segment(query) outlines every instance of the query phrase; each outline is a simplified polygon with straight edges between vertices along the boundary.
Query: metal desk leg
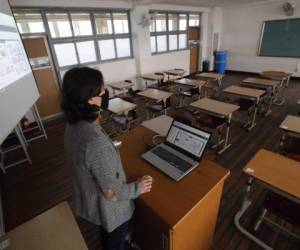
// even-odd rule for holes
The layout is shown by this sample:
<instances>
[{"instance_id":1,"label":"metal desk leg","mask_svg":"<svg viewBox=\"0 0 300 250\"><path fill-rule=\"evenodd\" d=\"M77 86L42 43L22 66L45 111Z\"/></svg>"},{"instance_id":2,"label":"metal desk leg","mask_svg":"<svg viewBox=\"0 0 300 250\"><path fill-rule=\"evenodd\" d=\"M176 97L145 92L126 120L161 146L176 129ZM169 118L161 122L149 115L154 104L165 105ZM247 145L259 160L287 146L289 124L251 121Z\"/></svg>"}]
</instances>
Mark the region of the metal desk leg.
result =
<instances>
[{"instance_id":1,"label":"metal desk leg","mask_svg":"<svg viewBox=\"0 0 300 250\"><path fill-rule=\"evenodd\" d=\"M230 115L227 121L226 126L226 131L225 140L223 148L219 151L218 150L218 154L221 154L231 146L231 144L229 144L229 135L231 123L231 115Z\"/></svg>"},{"instance_id":2,"label":"metal desk leg","mask_svg":"<svg viewBox=\"0 0 300 250\"><path fill-rule=\"evenodd\" d=\"M167 99L163 99L164 109L164 115L167 115L166 100Z\"/></svg>"},{"instance_id":3,"label":"metal desk leg","mask_svg":"<svg viewBox=\"0 0 300 250\"><path fill-rule=\"evenodd\" d=\"M43 134L46 140L47 139L48 139L43 123L39 114L38 110L36 106L36 104L34 104L32 108L33 114L39 127Z\"/></svg>"},{"instance_id":4,"label":"metal desk leg","mask_svg":"<svg viewBox=\"0 0 300 250\"><path fill-rule=\"evenodd\" d=\"M6 169L5 169L3 161L4 159L3 160L4 155L1 148L0 147L1 156L0 169L2 170L3 174L6 174Z\"/></svg>"},{"instance_id":5,"label":"metal desk leg","mask_svg":"<svg viewBox=\"0 0 300 250\"><path fill-rule=\"evenodd\" d=\"M19 124L18 122L17 127L20 133L20 138L18 134L17 136L19 137L19 141L21 136L22 138L22 140L26 146L27 147L28 147L28 143L26 138L23 132L22 127L20 123Z\"/></svg>"},{"instance_id":6,"label":"metal desk leg","mask_svg":"<svg viewBox=\"0 0 300 250\"><path fill-rule=\"evenodd\" d=\"M279 102L274 103L279 106L283 105L285 102L285 98L288 86L288 83L286 82L285 84L285 81L289 81L288 80L288 78L284 79L282 79L281 84L281 98L280 97L281 101L280 99Z\"/></svg>"},{"instance_id":7,"label":"metal desk leg","mask_svg":"<svg viewBox=\"0 0 300 250\"><path fill-rule=\"evenodd\" d=\"M243 201L240 209L236 214L234 218L234 223L238 230L247 237L263 248L267 250L272 250L272 248L256 237L248 231L240 224L240 220L243 215L247 209L248 209L251 204L251 200L249 198L249 194L251 190L251 188L253 184L253 178L250 177L246 185L246 189Z\"/></svg>"},{"instance_id":8,"label":"metal desk leg","mask_svg":"<svg viewBox=\"0 0 300 250\"><path fill-rule=\"evenodd\" d=\"M0 237L4 235L5 233L4 219L3 212L2 198L2 194L0 189Z\"/></svg>"},{"instance_id":9,"label":"metal desk leg","mask_svg":"<svg viewBox=\"0 0 300 250\"><path fill-rule=\"evenodd\" d=\"M270 95L270 100L268 102L267 110L265 114L265 116L267 116L272 112L271 107L272 104L274 99L275 94L274 93L275 89L272 89L271 96Z\"/></svg>"},{"instance_id":10,"label":"metal desk leg","mask_svg":"<svg viewBox=\"0 0 300 250\"><path fill-rule=\"evenodd\" d=\"M283 148L283 146L286 138L286 134L284 131L280 139L280 145L279 143L280 148L280 152Z\"/></svg>"},{"instance_id":11,"label":"metal desk leg","mask_svg":"<svg viewBox=\"0 0 300 250\"><path fill-rule=\"evenodd\" d=\"M21 145L26 156L26 158L30 164L32 163L31 159L27 150L27 147L25 142L22 136L22 132L21 132L19 127L17 126L15 129L15 131L21 144Z\"/></svg>"},{"instance_id":12,"label":"metal desk leg","mask_svg":"<svg viewBox=\"0 0 300 250\"><path fill-rule=\"evenodd\" d=\"M248 131L252 130L256 125L256 123L255 122L257 113L259 100L257 100L257 102L255 104L254 114L253 115L250 127L249 126Z\"/></svg>"}]
</instances>

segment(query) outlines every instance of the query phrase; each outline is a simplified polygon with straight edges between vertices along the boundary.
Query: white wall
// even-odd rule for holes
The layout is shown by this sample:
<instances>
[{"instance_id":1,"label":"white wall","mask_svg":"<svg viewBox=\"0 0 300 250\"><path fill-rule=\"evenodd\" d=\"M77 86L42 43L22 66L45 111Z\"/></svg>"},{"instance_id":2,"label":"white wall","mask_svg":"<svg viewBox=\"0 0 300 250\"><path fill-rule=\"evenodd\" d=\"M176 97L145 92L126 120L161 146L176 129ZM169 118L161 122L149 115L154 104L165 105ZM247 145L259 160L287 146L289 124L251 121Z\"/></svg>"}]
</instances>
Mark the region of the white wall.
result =
<instances>
[{"instance_id":1,"label":"white wall","mask_svg":"<svg viewBox=\"0 0 300 250\"><path fill-rule=\"evenodd\" d=\"M260 72L264 70L276 70L280 71L293 72L297 66L299 59L291 58L261 57L257 56L263 22L267 20L287 18L283 12L281 6L285 1L278 1L272 2L268 1L267 3L253 4L246 5L227 8L223 8L223 16L222 20L223 25L222 30L222 49L226 49L229 53L228 62L228 69L233 70L251 72ZM293 17L300 17L300 0L295 0L293 1L296 5L295 14ZM300 76L299 71L296 75L296 76Z\"/></svg>"},{"instance_id":2,"label":"white wall","mask_svg":"<svg viewBox=\"0 0 300 250\"><path fill-rule=\"evenodd\" d=\"M188 6L181 6L158 4L153 4L135 5L128 1L109 1L87 0L32 0L10 0L11 6L18 6L69 7L84 7L107 8L126 8L131 10L131 20L133 43L134 58L129 60L124 60L105 63L95 66L103 71L104 76L107 83L127 79L132 79L139 75L176 68L184 68L189 74L189 66L190 60L189 49L185 50L151 56L150 35L149 27L143 27L137 24L141 21L143 14L149 13L149 10L157 10L197 12L202 13L201 36L201 48L199 58L199 69L201 69L202 62L203 60L212 59L212 52L211 48L212 44L212 36L213 28L220 23L215 17L214 12L211 8Z\"/></svg>"}]
</instances>

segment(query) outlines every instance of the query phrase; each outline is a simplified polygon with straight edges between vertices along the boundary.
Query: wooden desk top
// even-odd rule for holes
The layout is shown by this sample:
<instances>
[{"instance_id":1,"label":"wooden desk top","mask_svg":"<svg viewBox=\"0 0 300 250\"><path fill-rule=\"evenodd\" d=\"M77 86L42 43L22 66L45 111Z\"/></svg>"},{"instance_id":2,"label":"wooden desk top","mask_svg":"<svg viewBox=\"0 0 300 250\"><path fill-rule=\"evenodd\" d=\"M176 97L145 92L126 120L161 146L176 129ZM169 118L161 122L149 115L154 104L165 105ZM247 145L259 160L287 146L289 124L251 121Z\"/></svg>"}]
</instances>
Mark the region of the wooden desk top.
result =
<instances>
[{"instance_id":1,"label":"wooden desk top","mask_svg":"<svg viewBox=\"0 0 300 250\"><path fill-rule=\"evenodd\" d=\"M158 100L156 101L161 101L168 98L174 94L171 92L164 91L156 89L145 89L147 90L138 93L138 95L139 95L153 99Z\"/></svg>"},{"instance_id":2,"label":"wooden desk top","mask_svg":"<svg viewBox=\"0 0 300 250\"><path fill-rule=\"evenodd\" d=\"M229 117L232 113L240 108L238 105L231 104L215 100L207 98L203 98L199 100L190 104L191 106L195 107L204 111L208 111L208 112L216 114L219 116Z\"/></svg>"},{"instance_id":3,"label":"wooden desk top","mask_svg":"<svg viewBox=\"0 0 300 250\"><path fill-rule=\"evenodd\" d=\"M254 156L247 164L244 171L247 175L259 180L268 185L286 193L300 200L300 162L291 159L276 153L264 149L260 149Z\"/></svg>"},{"instance_id":4,"label":"wooden desk top","mask_svg":"<svg viewBox=\"0 0 300 250\"><path fill-rule=\"evenodd\" d=\"M203 80L195 79L182 78L182 79L177 80L173 81L177 84L192 86L196 86L201 87L206 84L207 84L207 82Z\"/></svg>"},{"instance_id":5,"label":"wooden desk top","mask_svg":"<svg viewBox=\"0 0 300 250\"><path fill-rule=\"evenodd\" d=\"M171 69L173 70L168 70L163 72L167 74L167 75L182 76L185 72L185 70L175 69Z\"/></svg>"},{"instance_id":6,"label":"wooden desk top","mask_svg":"<svg viewBox=\"0 0 300 250\"><path fill-rule=\"evenodd\" d=\"M300 134L300 117L298 116L296 116L288 115L282 123L281 122L280 128L287 131L293 132L299 134Z\"/></svg>"},{"instance_id":7,"label":"wooden desk top","mask_svg":"<svg viewBox=\"0 0 300 250\"><path fill-rule=\"evenodd\" d=\"M196 74L197 77L200 77L211 78L216 79L221 79L225 76L223 75L218 73L206 72L202 72L204 73Z\"/></svg>"},{"instance_id":8,"label":"wooden desk top","mask_svg":"<svg viewBox=\"0 0 300 250\"><path fill-rule=\"evenodd\" d=\"M143 126L151 130L156 133L161 135L166 136L173 121L173 118L166 115L161 115L157 117L143 122L142 125Z\"/></svg>"},{"instance_id":9,"label":"wooden desk top","mask_svg":"<svg viewBox=\"0 0 300 250\"><path fill-rule=\"evenodd\" d=\"M280 71L264 71L260 73L261 76L269 78L280 78L278 79L282 78L281 79L287 78L293 75L291 74L293 73L289 73Z\"/></svg>"},{"instance_id":10,"label":"wooden desk top","mask_svg":"<svg viewBox=\"0 0 300 250\"><path fill-rule=\"evenodd\" d=\"M271 87L274 89L279 85L280 85L280 81L267 79L257 78L247 78L242 81L245 83L251 84L264 86Z\"/></svg>"},{"instance_id":11,"label":"wooden desk top","mask_svg":"<svg viewBox=\"0 0 300 250\"><path fill-rule=\"evenodd\" d=\"M112 98L114 99L110 99L109 102L108 110L112 112L113 113L118 114L125 113L136 108L137 106L137 105L130 102L124 100L120 98Z\"/></svg>"},{"instance_id":12,"label":"wooden desk top","mask_svg":"<svg viewBox=\"0 0 300 250\"><path fill-rule=\"evenodd\" d=\"M145 80L155 81L163 79L164 77L163 75L149 74L145 75L142 75L141 78L143 78Z\"/></svg>"},{"instance_id":13,"label":"wooden desk top","mask_svg":"<svg viewBox=\"0 0 300 250\"><path fill-rule=\"evenodd\" d=\"M236 95L248 97L258 99L267 92L264 90L250 88L238 86L236 85L232 85L223 90L225 93L234 94Z\"/></svg>"},{"instance_id":14,"label":"wooden desk top","mask_svg":"<svg viewBox=\"0 0 300 250\"><path fill-rule=\"evenodd\" d=\"M111 83L108 85L114 89L118 89L119 90L131 88L134 84L133 83L125 82L126 81L122 82Z\"/></svg>"},{"instance_id":15,"label":"wooden desk top","mask_svg":"<svg viewBox=\"0 0 300 250\"><path fill-rule=\"evenodd\" d=\"M83 250L88 249L86 245L70 208L67 202L64 202L28 221L12 230L0 238L0 241L10 238L11 243L7 250Z\"/></svg>"},{"instance_id":16,"label":"wooden desk top","mask_svg":"<svg viewBox=\"0 0 300 250\"><path fill-rule=\"evenodd\" d=\"M154 178L153 183L153 187L150 193L142 195L136 200L137 204L145 205L151 209L156 214L171 228L175 227L177 223L197 205L205 199L207 193L211 191L215 186L223 181L229 174L230 171L213 162L203 159L198 167L192 171L181 180L178 183L166 175L141 158L141 155L147 151L147 147L142 138L147 134L150 136L156 134L148 129L141 126L130 131L126 134L116 137L123 142L120 151L124 168L129 181L132 181L141 176L146 175L150 175Z\"/></svg>"}]
</instances>

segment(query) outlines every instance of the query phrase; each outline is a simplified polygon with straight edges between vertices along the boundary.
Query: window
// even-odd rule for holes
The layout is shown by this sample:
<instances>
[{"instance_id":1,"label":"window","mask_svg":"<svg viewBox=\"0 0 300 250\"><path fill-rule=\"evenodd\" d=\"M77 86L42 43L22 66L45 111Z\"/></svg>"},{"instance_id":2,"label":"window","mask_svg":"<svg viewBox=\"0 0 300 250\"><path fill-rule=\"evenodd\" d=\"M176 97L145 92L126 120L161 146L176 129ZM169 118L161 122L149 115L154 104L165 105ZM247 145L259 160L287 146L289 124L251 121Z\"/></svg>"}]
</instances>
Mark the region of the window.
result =
<instances>
[{"instance_id":1,"label":"window","mask_svg":"<svg viewBox=\"0 0 300 250\"><path fill-rule=\"evenodd\" d=\"M116 39L117 52L118 58L127 57L129 57L131 53L130 48L130 42L129 38L119 38L121 39Z\"/></svg>"},{"instance_id":2,"label":"window","mask_svg":"<svg viewBox=\"0 0 300 250\"><path fill-rule=\"evenodd\" d=\"M71 37L72 35L71 28L69 20L68 15L67 13L47 13L46 15L50 31L52 39L53 38L58 38L67 37Z\"/></svg>"},{"instance_id":3,"label":"window","mask_svg":"<svg viewBox=\"0 0 300 250\"><path fill-rule=\"evenodd\" d=\"M111 14L109 13L97 13L95 14L94 15L96 25L97 33L98 34L112 34L112 25Z\"/></svg>"},{"instance_id":4,"label":"window","mask_svg":"<svg viewBox=\"0 0 300 250\"><path fill-rule=\"evenodd\" d=\"M74 33L75 36L87 36L92 35L92 28L91 24L90 15L89 13L71 13L71 16Z\"/></svg>"},{"instance_id":5,"label":"window","mask_svg":"<svg viewBox=\"0 0 300 250\"><path fill-rule=\"evenodd\" d=\"M177 31L178 29L178 15L176 14L168 14L168 25L169 31Z\"/></svg>"},{"instance_id":6,"label":"window","mask_svg":"<svg viewBox=\"0 0 300 250\"><path fill-rule=\"evenodd\" d=\"M170 52L172 50L176 50L178 49L178 45L177 47L178 43L177 38L179 36L175 35L169 35L169 48Z\"/></svg>"},{"instance_id":7,"label":"window","mask_svg":"<svg viewBox=\"0 0 300 250\"><path fill-rule=\"evenodd\" d=\"M89 41L77 42L76 45L78 53L78 55L80 63L85 63L94 62L97 60L95 50L95 45L93 40L91 41Z\"/></svg>"},{"instance_id":8,"label":"window","mask_svg":"<svg viewBox=\"0 0 300 250\"><path fill-rule=\"evenodd\" d=\"M155 26L156 24L154 31L155 32L165 32L166 30L166 19L167 21L166 16L166 14L156 14L155 17Z\"/></svg>"},{"instance_id":9,"label":"window","mask_svg":"<svg viewBox=\"0 0 300 250\"><path fill-rule=\"evenodd\" d=\"M111 60L117 58L126 58L131 57L131 41L129 25L129 18L127 12L98 12L94 14L94 18L97 32L97 36L100 55L101 60Z\"/></svg>"},{"instance_id":10,"label":"window","mask_svg":"<svg viewBox=\"0 0 300 250\"><path fill-rule=\"evenodd\" d=\"M114 30L116 34L118 34L129 33L128 20L127 13L113 13L113 18Z\"/></svg>"},{"instance_id":11,"label":"window","mask_svg":"<svg viewBox=\"0 0 300 250\"><path fill-rule=\"evenodd\" d=\"M66 10L56 9L41 8L36 10L16 9L13 10L20 33L27 35L33 33L45 33L48 35L50 48L54 56L56 66L60 69L76 65L98 63L103 61L120 59L132 57L130 23L128 11L103 10L87 9L80 10L71 8ZM162 49L166 48L165 44Z\"/></svg>"},{"instance_id":12,"label":"window","mask_svg":"<svg viewBox=\"0 0 300 250\"><path fill-rule=\"evenodd\" d=\"M165 35L160 35L156 37L157 43L157 52L160 52L167 51L167 36Z\"/></svg>"},{"instance_id":13,"label":"window","mask_svg":"<svg viewBox=\"0 0 300 250\"><path fill-rule=\"evenodd\" d=\"M103 60L114 59L116 57L115 52L114 40L112 39L109 39L105 40L101 40L98 42L99 46L100 53L102 61Z\"/></svg>"},{"instance_id":14,"label":"window","mask_svg":"<svg viewBox=\"0 0 300 250\"><path fill-rule=\"evenodd\" d=\"M189 22L189 18L190 14L186 13L165 13L154 11L156 12L150 12L153 17L150 24L151 42L151 52L152 54L165 52L170 51L175 51L185 49L187 49L187 29ZM192 18L198 17L198 24L199 22L199 14L193 14Z\"/></svg>"},{"instance_id":15,"label":"window","mask_svg":"<svg viewBox=\"0 0 300 250\"><path fill-rule=\"evenodd\" d=\"M77 60L75 48L74 43L64 43L60 44L56 44L54 45L54 49L56 54L58 63L60 67L68 66L71 65L75 65L78 63Z\"/></svg>"},{"instance_id":16,"label":"window","mask_svg":"<svg viewBox=\"0 0 300 250\"><path fill-rule=\"evenodd\" d=\"M189 14L189 26L199 26L200 24L200 15L198 14Z\"/></svg>"},{"instance_id":17,"label":"window","mask_svg":"<svg viewBox=\"0 0 300 250\"><path fill-rule=\"evenodd\" d=\"M28 12L26 13L15 11L14 10L14 14L19 32L22 34L29 33L41 33L45 32L41 13Z\"/></svg>"}]
</instances>

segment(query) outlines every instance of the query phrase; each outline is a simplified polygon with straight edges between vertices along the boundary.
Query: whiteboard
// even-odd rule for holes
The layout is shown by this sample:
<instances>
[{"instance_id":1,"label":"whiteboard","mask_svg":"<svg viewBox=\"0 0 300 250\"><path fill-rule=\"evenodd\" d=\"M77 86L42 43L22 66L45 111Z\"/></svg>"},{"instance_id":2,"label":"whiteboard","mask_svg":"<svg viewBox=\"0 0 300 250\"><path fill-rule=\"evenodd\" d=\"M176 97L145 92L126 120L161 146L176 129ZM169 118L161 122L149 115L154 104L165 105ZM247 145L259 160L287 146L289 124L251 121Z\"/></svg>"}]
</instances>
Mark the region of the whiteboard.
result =
<instances>
[{"instance_id":1,"label":"whiteboard","mask_svg":"<svg viewBox=\"0 0 300 250\"><path fill-rule=\"evenodd\" d=\"M10 7L7 0L0 0L0 122L0 145L22 118L33 105L39 97L39 92L25 51L14 19L12 15Z\"/></svg>"}]
</instances>

